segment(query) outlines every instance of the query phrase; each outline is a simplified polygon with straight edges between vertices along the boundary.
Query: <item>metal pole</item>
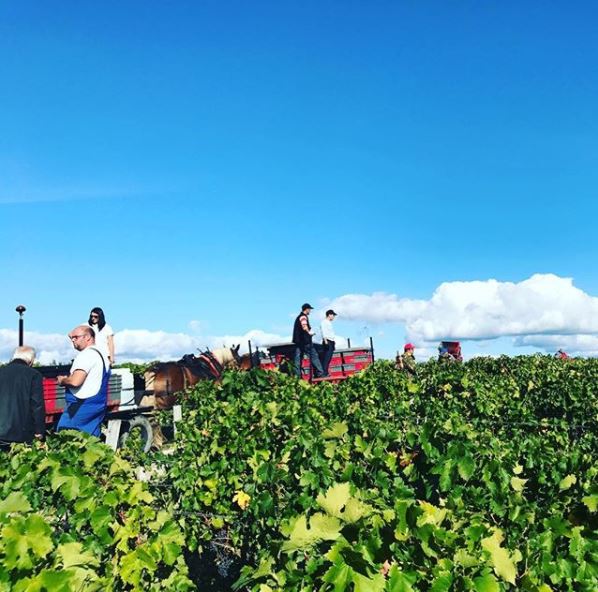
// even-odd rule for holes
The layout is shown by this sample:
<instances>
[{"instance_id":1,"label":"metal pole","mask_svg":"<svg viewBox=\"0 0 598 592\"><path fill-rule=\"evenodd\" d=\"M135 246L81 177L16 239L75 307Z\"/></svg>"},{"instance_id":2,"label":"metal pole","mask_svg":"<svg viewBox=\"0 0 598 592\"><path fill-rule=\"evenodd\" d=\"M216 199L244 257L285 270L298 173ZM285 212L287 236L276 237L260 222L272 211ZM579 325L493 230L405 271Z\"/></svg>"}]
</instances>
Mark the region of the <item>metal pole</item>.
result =
<instances>
[{"instance_id":1,"label":"metal pole","mask_svg":"<svg viewBox=\"0 0 598 592\"><path fill-rule=\"evenodd\" d=\"M370 336L369 340L370 342L370 346L372 359L372 363L374 363L375 359L374 357L374 353L373 340L371 336Z\"/></svg>"},{"instance_id":2,"label":"metal pole","mask_svg":"<svg viewBox=\"0 0 598 592\"><path fill-rule=\"evenodd\" d=\"M349 337L347 340L347 345L350 350L351 347L351 342Z\"/></svg>"},{"instance_id":3,"label":"metal pole","mask_svg":"<svg viewBox=\"0 0 598 592\"><path fill-rule=\"evenodd\" d=\"M251 368L255 367L254 366L253 361L252 351L251 340L248 340L248 347L250 359Z\"/></svg>"},{"instance_id":4,"label":"metal pole","mask_svg":"<svg viewBox=\"0 0 598 592\"><path fill-rule=\"evenodd\" d=\"M23 314L26 310L26 307L23 305L18 305L15 310L19 315L19 346L23 346L24 342L24 323Z\"/></svg>"}]
</instances>

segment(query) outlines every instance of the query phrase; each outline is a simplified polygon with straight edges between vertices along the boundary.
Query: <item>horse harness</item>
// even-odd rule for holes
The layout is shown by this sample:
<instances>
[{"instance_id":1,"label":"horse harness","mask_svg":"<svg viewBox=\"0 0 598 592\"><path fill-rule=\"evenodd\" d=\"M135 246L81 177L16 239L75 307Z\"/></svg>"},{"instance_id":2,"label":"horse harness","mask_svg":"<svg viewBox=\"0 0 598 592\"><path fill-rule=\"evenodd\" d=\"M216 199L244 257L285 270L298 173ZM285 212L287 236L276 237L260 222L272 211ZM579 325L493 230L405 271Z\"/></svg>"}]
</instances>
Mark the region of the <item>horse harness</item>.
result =
<instances>
[{"instance_id":1,"label":"horse harness","mask_svg":"<svg viewBox=\"0 0 598 592\"><path fill-rule=\"evenodd\" d=\"M198 356L191 354L187 354L177 362L177 365L190 370L192 374L199 378L205 378L217 380L220 378L224 369L222 365L209 350L199 354Z\"/></svg>"}]
</instances>

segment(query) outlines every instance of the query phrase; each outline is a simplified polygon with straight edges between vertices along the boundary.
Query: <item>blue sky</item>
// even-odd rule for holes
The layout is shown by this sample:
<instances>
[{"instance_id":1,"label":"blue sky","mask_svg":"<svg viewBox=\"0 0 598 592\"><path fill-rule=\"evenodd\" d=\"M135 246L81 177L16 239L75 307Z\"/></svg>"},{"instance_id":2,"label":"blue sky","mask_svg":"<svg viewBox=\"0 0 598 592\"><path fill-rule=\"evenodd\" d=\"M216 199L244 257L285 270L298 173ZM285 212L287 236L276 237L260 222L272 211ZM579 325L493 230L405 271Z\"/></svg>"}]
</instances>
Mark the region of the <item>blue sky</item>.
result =
<instances>
[{"instance_id":1,"label":"blue sky","mask_svg":"<svg viewBox=\"0 0 598 592\"><path fill-rule=\"evenodd\" d=\"M482 342L474 329L445 337L471 338L469 353L549 351L562 335L575 336L580 354L598 352L595 324L598 292L596 224L598 167L596 4L592 3L406 2L34 2L0 3L0 264L2 284L0 295L0 357L5 357L16 321L15 304L27 304L27 328L42 335L63 335L99 304L114 328L191 335L200 342L259 331L285 337L301 302L346 304L345 295L382 292L415 301L429 301L442 283L496 281L518 285L539 273L572 279L587 305L550 309L550 323L504 335L502 316ZM353 308L337 320L339 334L356 339L372 333L383 355L390 355L408 338L422 338L402 312L373 323L371 313ZM531 308L519 315L540 314L539 304L522 291Z\"/></svg>"}]
</instances>

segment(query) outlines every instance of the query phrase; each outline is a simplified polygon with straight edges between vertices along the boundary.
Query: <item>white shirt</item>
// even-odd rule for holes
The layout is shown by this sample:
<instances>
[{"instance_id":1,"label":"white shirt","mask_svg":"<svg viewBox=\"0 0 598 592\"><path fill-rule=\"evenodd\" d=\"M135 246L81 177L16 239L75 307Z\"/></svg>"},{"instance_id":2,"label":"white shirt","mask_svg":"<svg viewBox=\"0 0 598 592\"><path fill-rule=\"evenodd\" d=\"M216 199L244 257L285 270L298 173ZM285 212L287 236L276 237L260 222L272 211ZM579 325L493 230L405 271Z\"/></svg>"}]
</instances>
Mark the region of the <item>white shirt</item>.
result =
<instances>
[{"instance_id":1,"label":"white shirt","mask_svg":"<svg viewBox=\"0 0 598 592\"><path fill-rule=\"evenodd\" d=\"M336 341L336 338L332 324L332 320L324 319L321 323L321 327L322 339L330 341Z\"/></svg>"},{"instance_id":2,"label":"white shirt","mask_svg":"<svg viewBox=\"0 0 598 592\"><path fill-rule=\"evenodd\" d=\"M70 371L71 375L76 370L82 370L88 373L81 387L67 387L77 398L82 399L90 398L98 393L100 389L102 381L104 367L109 368L107 357L101 354L100 350L95 348L93 345L78 353L72 364ZM103 358L104 364L101 363Z\"/></svg>"},{"instance_id":3,"label":"white shirt","mask_svg":"<svg viewBox=\"0 0 598 592\"><path fill-rule=\"evenodd\" d=\"M108 346L108 337L114 335L113 329L109 324L105 324L102 330L98 330L98 325L93 324L92 328L95 334L95 347L101 351L108 360L110 354Z\"/></svg>"}]
</instances>

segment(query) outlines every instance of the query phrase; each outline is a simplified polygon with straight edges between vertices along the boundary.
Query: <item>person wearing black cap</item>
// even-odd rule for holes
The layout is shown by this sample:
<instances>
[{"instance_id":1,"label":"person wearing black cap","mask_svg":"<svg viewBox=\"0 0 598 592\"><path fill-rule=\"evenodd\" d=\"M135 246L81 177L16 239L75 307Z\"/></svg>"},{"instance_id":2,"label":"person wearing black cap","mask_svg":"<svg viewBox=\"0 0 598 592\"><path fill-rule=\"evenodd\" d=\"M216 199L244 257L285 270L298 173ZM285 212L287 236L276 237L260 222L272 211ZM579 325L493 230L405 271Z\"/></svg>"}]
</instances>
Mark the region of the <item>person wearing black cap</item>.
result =
<instances>
[{"instance_id":1,"label":"person wearing black cap","mask_svg":"<svg viewBox=\"0 0 598 592\"><path fill-rule=\"evenodd\" d=\"M335 344L336 338L333 327L332 322L337 315L332 309L328 309L325 318L321 323L321 328L323 352L323 357L322 366L325 374L328 374L329 369L329 365L335 349Z\"/></svg>"},{"instance_id":2,"label":"person wearing black cap","mask_svg":"<svg viewBox=\"0 0 598 592\"><path fill-rule=\"evenodd\" d=\"M308 303L304 303L301 312L296 318L294 323L292 340L296 347L294 358L295 371L298 377L301 377L301 362L304 354L308 356L315 372L315 377L318 378L326 375L323 369L319 358L313 344L313 338L314 332L311 328L308 317L313 307Z\"/></svg>"}]
</instances>

